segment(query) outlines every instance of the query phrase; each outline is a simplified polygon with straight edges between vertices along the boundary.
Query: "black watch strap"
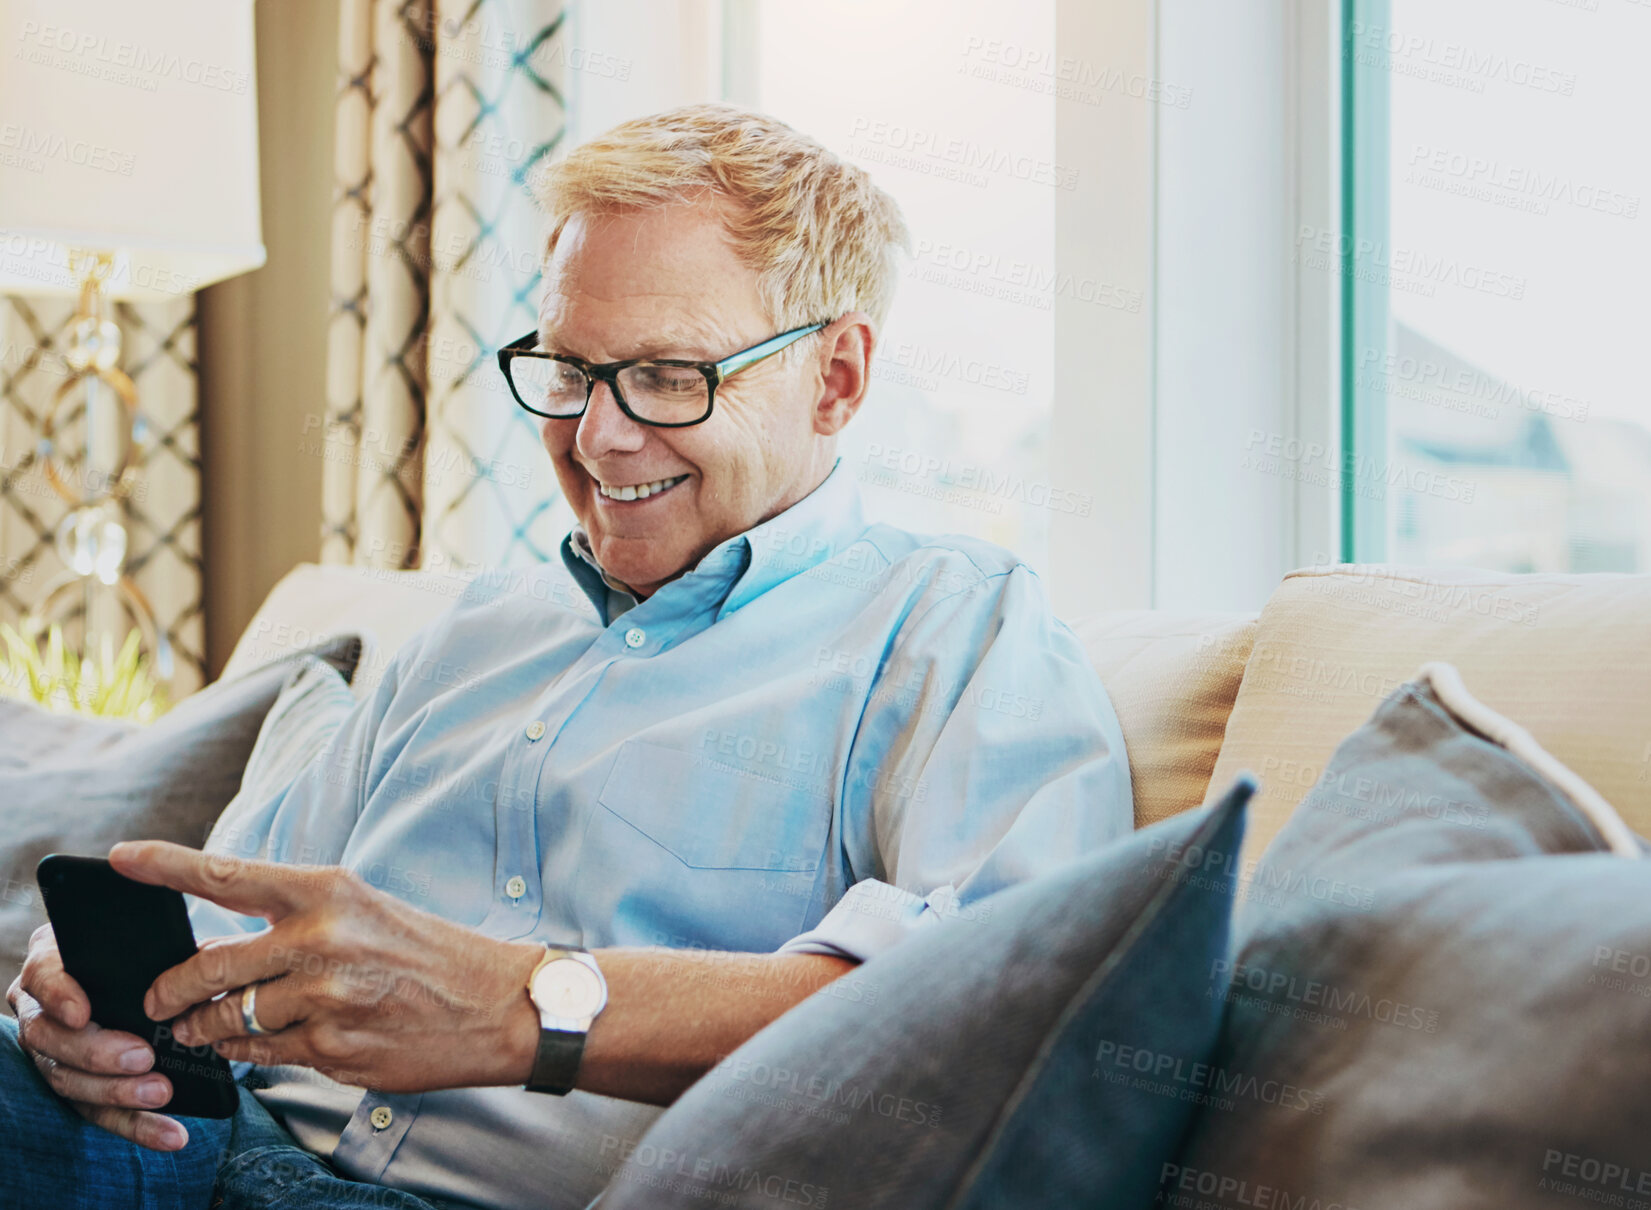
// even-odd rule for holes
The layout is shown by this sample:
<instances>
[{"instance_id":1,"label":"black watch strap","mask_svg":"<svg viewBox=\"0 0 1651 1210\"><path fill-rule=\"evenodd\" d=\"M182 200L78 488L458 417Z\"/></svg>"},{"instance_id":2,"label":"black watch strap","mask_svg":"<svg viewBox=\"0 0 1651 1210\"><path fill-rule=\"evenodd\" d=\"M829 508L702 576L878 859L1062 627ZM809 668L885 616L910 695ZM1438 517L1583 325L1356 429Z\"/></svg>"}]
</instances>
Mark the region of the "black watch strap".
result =
<instances>
[{"instance_id":1,"label":"black watch strap","mask_svg":"<svg viewBox=\"0 0 1651 1210\"><path fill-rule=\"evenodd\" d=\"M565 1095L573 1089L581 1063L587 1035L583 1032L541 1028L534 1065L526 1089L532 1092Z\"/></svg>"}]
</instances>

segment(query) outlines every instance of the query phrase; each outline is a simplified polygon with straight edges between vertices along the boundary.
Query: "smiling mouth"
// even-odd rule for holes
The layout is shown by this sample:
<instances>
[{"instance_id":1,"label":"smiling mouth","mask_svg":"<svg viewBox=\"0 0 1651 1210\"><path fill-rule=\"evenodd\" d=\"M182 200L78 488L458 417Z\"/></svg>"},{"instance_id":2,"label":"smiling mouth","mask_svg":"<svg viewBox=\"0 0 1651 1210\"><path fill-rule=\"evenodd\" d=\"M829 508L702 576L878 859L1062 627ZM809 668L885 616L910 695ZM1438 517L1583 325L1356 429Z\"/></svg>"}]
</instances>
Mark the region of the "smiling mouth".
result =
<instances>
[{"instance_id":1,"label":"smiling mouth","mask_svg":"<svg viewBox=\"0 0 1651 1210\"><path fill-rule=\"evenodd\" d=\"M619 486L603 483L599 480L595 480L599 494L606 499L623 502L644 500L660 494L669 490L691 476L684 474L644 483Z\"/></svg>"}]
</instances>

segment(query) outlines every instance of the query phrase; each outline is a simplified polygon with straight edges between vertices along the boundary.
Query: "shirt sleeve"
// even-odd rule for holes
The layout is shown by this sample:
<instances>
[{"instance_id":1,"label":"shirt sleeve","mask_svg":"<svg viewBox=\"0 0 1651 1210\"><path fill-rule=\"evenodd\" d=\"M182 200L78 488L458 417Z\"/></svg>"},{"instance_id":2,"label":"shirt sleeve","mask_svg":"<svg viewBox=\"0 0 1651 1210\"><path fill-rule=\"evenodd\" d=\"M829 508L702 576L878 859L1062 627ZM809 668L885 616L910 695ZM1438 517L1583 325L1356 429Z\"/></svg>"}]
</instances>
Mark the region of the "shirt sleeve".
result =
<instances>
[{"instance_id":1,"label":"shirt sleeve","mask_svg":"<svg viewBox=\"0 0 1651 1210\"><path fill-rule=\"evenodd\" d=\"M250 766L240 788L214 826L202 850L207 853L299 865L338 864L362 810L374 757L375 740L400 682L401 660L393 661L379 684L352 707L323 749L294 780L272 786ZM243 915L196 896L187 896L190 918L197 940L264 930L268 925L261 917Z\"/></svg>"},{"instance_id":2,"label":"shirt sleeve","mask_svg":"<svg viewBox=\"0 0 1651 1210\"><path fill-rule=\"evenodd\" d=\"M912 616L876 676L850 756L843 803L843 840L856 881L815 926L783 945L778 952L831 954L863 962L938 919L988 919L992 894L1051 870L1130 832L1133 823L1132 792L1122 733L1107 694L1075 635L1054 616L1036 574L1022 565L957 591Z\"/></svg>"}]
</instances>

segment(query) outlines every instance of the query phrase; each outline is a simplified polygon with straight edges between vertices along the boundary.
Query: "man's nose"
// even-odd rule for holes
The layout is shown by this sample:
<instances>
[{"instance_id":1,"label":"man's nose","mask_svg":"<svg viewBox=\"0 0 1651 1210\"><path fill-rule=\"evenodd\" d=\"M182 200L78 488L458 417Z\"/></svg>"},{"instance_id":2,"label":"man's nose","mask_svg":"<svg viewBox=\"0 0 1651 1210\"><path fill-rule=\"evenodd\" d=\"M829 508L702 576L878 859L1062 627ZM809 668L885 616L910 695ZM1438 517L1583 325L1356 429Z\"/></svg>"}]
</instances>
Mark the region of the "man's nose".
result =
<instances>
[{"instance_id":1,"label":"man's nose","mask_svg":"<svg viewBox=\"0 0 1651 1210\"><path fill-rule=\"evenodd\" d=\"M584 459L594 461L611 452L633 452L640 449L646 440L645 427L627 416L619 405L609 384L599 381L594 384L586 411L580 419L576 435L577 448Z\"/></svg>"}]
</instances>

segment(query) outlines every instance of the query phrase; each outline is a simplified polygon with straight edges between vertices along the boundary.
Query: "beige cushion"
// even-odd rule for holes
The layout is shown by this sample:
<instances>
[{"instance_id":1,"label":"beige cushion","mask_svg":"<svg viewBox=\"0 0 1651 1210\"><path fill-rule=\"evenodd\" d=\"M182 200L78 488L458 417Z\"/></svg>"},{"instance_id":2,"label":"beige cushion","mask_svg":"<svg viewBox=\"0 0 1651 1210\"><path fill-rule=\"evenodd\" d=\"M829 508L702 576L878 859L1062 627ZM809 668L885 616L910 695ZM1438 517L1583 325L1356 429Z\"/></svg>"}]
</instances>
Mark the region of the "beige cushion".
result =
<instances>
[{"instance_id":1,"label":"beige cushion","mask_svg":"<svg viewBox=\"0 0 1651 1210\"><path fill-rule=\"evenodd\" d=\"M1255 614L1186 614L1155 611L1110 611L1071 623L1112 699L1125 739L1133 785L1135 826L1142 827L1203 803L1257 627Z\"/></svg>"},{"instance_id":2,"label":"beige cushion","mask_svg":"<svg viewBox=\"0 0 1651 1210\"><path fill-rule=\"evenodd\" d=\"M380 570L340 565L300 564L277 583L243 632L221 675L226 679L339 634L360 633L365 647L351 689L360 697L375 687L382 679L398 648L416 632L448 610L464 590L468 580L448 573Z\"/></svg>"},{"instance_id":3,"label":"beige cushion","mask_svg":"<svg viewBox=\"0 0 1651 1210\"><path fill-rule=\"evenodd\" d=\"M1455 664L1469 693L1528 730L1536 741L1598 790L1639 834L1651 833L1651 576L1524 574L1349 565L1294 572L1286 578L1265 607L1212 780L1218 785L1246 768L1259 776L1263 787L1251 806L1245 864L1255 860L1301 801L1341 739L1365 721L1383 698L1431 660Z\"/></svg>"}]
</instances>

